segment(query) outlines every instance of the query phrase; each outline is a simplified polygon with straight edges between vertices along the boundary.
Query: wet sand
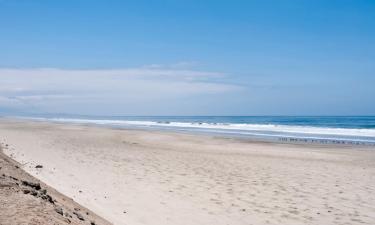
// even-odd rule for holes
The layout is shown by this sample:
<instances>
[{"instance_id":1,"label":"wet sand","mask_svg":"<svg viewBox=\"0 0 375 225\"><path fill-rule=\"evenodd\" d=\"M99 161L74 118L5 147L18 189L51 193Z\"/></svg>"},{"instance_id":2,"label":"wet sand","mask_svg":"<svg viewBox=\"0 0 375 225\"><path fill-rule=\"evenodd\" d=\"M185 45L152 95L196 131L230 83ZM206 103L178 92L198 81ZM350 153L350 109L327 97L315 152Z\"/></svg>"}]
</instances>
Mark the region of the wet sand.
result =
<instances>
[{"instance_id":1,"label":"wet sand","mask_svg":"<svg viewBox=\"0 0 375 225\"><path fill-rule=\"evenodd\" d=\"M205 224L247 224L375 224L375 149L366 148L298 145L249 142L233 139L203 135L182 134L167 132L132 130L122 130L100 127L20 121L0 119L0 141L9 146L3 151L21 164L26 171L114 224L186 225ZM37 164L43 165L42 169L35 169Z\"/></svg>"}]
</instances>

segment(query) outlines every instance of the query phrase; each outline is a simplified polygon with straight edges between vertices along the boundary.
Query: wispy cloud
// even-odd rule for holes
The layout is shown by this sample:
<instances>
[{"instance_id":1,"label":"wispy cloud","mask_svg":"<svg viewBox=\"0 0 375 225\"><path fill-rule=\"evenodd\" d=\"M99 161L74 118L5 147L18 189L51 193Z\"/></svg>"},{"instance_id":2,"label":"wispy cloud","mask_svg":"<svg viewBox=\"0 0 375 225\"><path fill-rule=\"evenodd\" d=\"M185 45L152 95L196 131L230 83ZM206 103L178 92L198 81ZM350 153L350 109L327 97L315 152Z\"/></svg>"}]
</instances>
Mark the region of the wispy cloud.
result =
<instances>
[{"instance_id":1,"label":"wispy cloud","mask_svg":"<svg viewBox=\"0 0 375 225\"><path fill-rule=\"evenodd\" d=\"M26 111L29 108L37 108L42 111L61 110L68 111L73 107L82 107L89 104L91 108L100 108L100 104L104 104L113 108L120 108L124 109L123 105L136 104L153 104L156 106L160 103L165 101L176 102L190 97L206 95L214 95L237 91L242 88L222 81L227 75L221 73L171 68L158 68L142 67L140 68L98 70L73 70L49 68L31 69L0 69L0 107L24 107Z\"/></svg>"},{"instance_id":2,"label":"wispy cloud","mask_svg":"<svg viewBox=\"0 0 375 225\"><path fill-rule=\"evenodd\" d=\"M192 61L183 61L179 62L171 64L154 64L142 66L145 68L158 69L191 69L198 65L198 62Z\"/></svg>"}]
</instances>

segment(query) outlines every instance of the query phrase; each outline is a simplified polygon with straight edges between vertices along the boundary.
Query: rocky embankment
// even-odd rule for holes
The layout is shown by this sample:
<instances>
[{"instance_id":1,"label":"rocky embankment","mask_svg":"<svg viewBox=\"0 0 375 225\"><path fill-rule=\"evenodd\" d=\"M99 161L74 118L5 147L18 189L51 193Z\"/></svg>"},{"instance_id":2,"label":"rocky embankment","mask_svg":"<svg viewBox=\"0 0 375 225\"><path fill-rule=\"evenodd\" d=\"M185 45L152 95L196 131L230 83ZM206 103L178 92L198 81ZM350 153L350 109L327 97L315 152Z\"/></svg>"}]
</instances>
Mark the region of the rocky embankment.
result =
<instances>
[{"instance_id":1,"label":"rocky embankment","mask_svg":"<svg viewBox=\"0 0 375 225\"><path fill-rule=\"evenodd\" d=\"M7 156L2 152L0 146L0 225L43 225L47 224L56 225L65 224L84 225L106 225L110 223L99 217L92 212L76 203L71 199L61 194L52 188L41 182L24 171L19 164ZM41 170L43 165L38 165Z\"/></svg>"}]
</instances>

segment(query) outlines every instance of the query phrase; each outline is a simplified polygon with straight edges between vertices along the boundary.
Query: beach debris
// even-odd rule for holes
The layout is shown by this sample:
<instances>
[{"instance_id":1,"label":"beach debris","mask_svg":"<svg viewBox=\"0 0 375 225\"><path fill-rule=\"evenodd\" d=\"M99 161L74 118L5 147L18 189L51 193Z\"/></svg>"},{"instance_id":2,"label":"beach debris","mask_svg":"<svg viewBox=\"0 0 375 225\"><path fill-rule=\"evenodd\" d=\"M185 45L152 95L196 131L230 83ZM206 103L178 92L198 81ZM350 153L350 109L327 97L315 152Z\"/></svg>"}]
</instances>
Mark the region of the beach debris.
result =
<instances>
[{"instance_id":1,"label":"beach debris","mask_svg":"<svg viewBox=\"0 0 375 225\"><path fill-rule=\"evenodd\" d=\"M55 210L57 213L63 216L64 215L63 210L61 207L56 207Z\"/></svg>"},{"instance_id":2,"label":"beach debris","mask_svg":"<svg viewBox=\"0 0 375 225\"><path fill-rule=\"evenodd\" d=\"M85 220L83 216L79 213L77 212L73 212L74 215L76 215L76 217L80 220L84 221Z\"/></svg>"},{"instance_id":3,"label":"beach debris","mask_svg":"<svg viewBox=\"0 0 375 225\"><path fill-rule=\"evenodd\" d=\"M37 165L34 167L38 169L39 168L43 168L43 166L41 165Z\"/></svg>"},{"instance_id":4,"label":"beach debris","mask_svg":"<svg viewBox=\"0 0 375 225\"><path fill-rule=\"evenodd\" d=\"M25 194L29 194L30 192L30 190L23 190L24 195Z\"/></svg>"},{"instance_id":5,"label":"beach debris","mask_svg":"<svg viewBox=\"0 0 375 225\"><path fill-rule=\"evenodd\" d=\"M94 221L92 221L91 220L90 225L96 225Z\"/></svg>"}]
</instances>

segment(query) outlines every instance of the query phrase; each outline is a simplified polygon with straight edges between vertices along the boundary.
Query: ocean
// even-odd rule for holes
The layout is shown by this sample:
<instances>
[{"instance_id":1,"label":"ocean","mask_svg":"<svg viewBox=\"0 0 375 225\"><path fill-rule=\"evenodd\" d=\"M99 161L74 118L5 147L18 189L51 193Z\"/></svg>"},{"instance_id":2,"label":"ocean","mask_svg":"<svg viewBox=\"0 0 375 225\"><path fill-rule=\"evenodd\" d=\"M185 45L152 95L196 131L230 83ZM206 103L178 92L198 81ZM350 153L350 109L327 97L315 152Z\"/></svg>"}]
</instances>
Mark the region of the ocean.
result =
<instances>
[{"instance_id":1,"label":"ocean","mask_svg":"<svg viewBox=\"0 0 375 225\"><path fill-rule=\"evenodd\" d=\"M31 119L43 120L67 123L92 124L121 128L133 128L165 130L183 132L203 133L212 134L223 136L247 138L257 140L263 140L285 142L326 144L355 145L375 145L375 116L141 116L58 116L47 116L45 117L34 117Z\"/></svg>"}]
</instances>

